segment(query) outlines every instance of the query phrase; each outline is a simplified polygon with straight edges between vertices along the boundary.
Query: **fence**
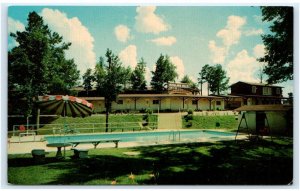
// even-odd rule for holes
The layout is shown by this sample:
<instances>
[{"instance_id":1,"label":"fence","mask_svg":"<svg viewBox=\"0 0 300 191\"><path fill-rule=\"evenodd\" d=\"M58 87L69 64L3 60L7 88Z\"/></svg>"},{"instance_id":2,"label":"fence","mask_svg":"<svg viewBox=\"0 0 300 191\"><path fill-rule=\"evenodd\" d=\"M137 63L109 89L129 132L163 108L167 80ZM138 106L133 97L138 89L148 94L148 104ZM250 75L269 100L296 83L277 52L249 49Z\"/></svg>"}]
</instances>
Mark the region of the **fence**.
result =
<instances>
[{"instance_id":1,"label":"fence","mask_svg":"<svg viewBox=\"0 0 300 191\"><path fill-rule=\"evenodd\" d=\"M33 135L31 134L40 135L62 134L83 133L89 133L112 132L116 132L133 131L148 130L152 130L157 129L157 122L151 122L144 124L141 122L116 122L112 123L108 123L108 128L106 128L106 123L79 123L57 124L40 124L38 129L36 124L24 125L13 125L13 131L9 131L8 134L9 137L14 136Z\"/></svg>"}]
</instances>

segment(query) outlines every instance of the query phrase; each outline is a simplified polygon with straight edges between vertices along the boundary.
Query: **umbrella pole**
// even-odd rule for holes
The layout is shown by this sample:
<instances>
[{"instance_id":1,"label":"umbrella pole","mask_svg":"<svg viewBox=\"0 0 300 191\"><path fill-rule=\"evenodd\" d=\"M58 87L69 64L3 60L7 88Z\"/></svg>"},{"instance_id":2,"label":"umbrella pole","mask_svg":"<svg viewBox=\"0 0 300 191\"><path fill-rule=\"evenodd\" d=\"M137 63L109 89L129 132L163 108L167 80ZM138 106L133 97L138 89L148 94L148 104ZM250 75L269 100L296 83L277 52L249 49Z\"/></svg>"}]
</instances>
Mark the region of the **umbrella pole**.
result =
<instances>
[{"instance_id":1,"label":"umbrella pole","mask_svg":"<svg viewBox=\"0 0 300 191\"><path fill-rule=\"evenodd\" d=\"M27 124L26 131L28 135L29 122L29 116L26 117L27 123Z\"/></svg>"}]
</instances>

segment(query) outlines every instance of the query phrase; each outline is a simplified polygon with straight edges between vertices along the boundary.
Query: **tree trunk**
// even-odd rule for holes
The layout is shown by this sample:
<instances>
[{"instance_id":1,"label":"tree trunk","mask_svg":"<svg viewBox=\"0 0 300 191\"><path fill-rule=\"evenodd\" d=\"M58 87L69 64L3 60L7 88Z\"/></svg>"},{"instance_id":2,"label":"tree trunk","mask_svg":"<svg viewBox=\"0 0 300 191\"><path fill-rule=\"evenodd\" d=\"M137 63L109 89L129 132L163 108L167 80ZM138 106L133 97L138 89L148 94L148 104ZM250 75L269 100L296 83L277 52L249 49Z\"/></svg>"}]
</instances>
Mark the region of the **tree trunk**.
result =
<instances>
[{"instance_id":1,"label":"tree trunk","mask_svg":"<svg viewBox=\"0 0 300 191\"><path fill-rule=\"evenodd\" d=\"M109 116L110 106L110 102L107 100L105 100L106 112L106 127L105 132L108 132L109 123L108 125L109 120Z\"/></svg>"},{"instance_id":2,"label":"tree trunk","mask_svg":"<svg viewBox=\"0 0 300 191\"><path fill-rule=\"evenodd\" d=\"M109 115L109 111L107 107L106 112L106 127L105 132L108 132L108 127Z\"/></svg>"},{"instance_id":3,"label":"tree trunk","mask_svg":"<svg viewBox=\"0 0 300 191\"><path fill-rule=\"evenodd\" d=\"M201 80L200 87L200 93L202 97L202 82Z\"/></svg>"}]
</instances>

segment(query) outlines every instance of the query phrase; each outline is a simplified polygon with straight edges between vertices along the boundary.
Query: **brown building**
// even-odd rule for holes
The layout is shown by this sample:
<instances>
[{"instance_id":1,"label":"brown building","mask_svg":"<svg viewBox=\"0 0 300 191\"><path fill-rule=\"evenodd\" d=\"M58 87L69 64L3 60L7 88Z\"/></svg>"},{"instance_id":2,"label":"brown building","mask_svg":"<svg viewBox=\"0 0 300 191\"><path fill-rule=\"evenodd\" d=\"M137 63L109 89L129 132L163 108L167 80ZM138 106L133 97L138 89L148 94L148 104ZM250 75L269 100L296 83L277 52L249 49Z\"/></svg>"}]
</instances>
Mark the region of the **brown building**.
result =
<instances>
[{"instance_id":1,"label":"brown building","mask_svg":"<svg viewBox=\"0 0 300 191\"><path fill-rule=\"evenodd\" d=\"M237 96L241 96L243 98L243 102L242 105L251 105L270 104L281 104L283 99L287 99L282 96L282 89L283 87L272 85L265 84L261 83L253 83L239 81L239 82L235 83L230 86L231 88L231 95Z\"/></svg>"}]
</instances>

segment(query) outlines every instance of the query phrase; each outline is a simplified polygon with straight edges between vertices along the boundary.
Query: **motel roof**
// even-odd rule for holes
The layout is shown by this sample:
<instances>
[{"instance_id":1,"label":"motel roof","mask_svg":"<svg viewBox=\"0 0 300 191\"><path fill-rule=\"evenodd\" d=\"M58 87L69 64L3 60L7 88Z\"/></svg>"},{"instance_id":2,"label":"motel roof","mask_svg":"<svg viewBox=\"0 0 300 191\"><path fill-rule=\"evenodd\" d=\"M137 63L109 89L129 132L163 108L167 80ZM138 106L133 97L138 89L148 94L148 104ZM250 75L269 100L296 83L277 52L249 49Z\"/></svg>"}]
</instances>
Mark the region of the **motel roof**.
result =
<instances>
[{"instance_id":1,"label":"motel roof","mask_svg":"<svg viewBox=\"0 0 300 191\"><path fill-rule=\"evenodd\" d=\"M234 110L237 111L287 111L293 108L291 105L245 105L236 109Z\"/></svg>"},{"instance_id":2,"label":"motel roof","mask_svg":"<svg viewBox=\"0 0 300 191\"><path fill-rule=\"evenodd\" d=\"M259 86L274 87L278 87L283 88L283 87L270 84L261 83L249 82L241 81L239 81L231 85L230 86L230 87L238 83L242 83L254 86Z\"/></svg>"},{"instance_id":3,"label":"motel roof","mask_svg":"<svg viewBox=\"0 0 300 191\"><path fill-rule=\"evenodd\" d=\"M224 99L223 97L213 96L207 96L195 95L191 95L173 94L119 94L118 98L120 99L125 98L185 98L202 99L200 98L209 99ZM90 101L104 100L104 97L79 97Z\"/></svg>"}]
</instances>

